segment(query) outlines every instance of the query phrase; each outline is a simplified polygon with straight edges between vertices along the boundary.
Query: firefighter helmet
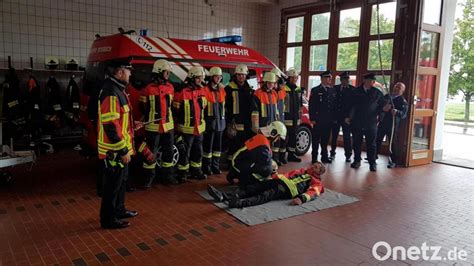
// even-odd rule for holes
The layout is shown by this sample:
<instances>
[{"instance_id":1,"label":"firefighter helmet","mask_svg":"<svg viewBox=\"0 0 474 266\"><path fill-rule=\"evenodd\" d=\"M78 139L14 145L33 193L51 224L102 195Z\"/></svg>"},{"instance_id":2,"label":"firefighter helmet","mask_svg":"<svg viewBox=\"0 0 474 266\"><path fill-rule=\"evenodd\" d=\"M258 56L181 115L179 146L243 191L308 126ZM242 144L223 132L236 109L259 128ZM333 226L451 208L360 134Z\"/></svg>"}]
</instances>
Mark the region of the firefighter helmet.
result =
<instances>
[{"instance_id":1,"label":"firefighter helmet","mask_svg":"<svg viewBox=\"0 0 474 266\"><path fill-rule=\"evenodd\" d=\"M291 68L287 70L287 76L290 77L297 77L299 76L299 72L294 68Z\"/></svg>"},{"instance_id":2,"label":"firefighter helmet","mask_svg":"<svg viewBox=\"0 0 474 266\"><path fill-rule=\"evenodd\" d=\"M249 71L248 72L248 68L247 65L244 64L240 64L236 66L235 70L235 74L242 74L247 75Z\"/></svg>"},{"instance_id":3,"label":"firefighter helmet","mask_svg":"<svg viewBox=\"0 0 474 266\"><path fill-rule=\"evenodd\" d=\"M279 78L283 77L282 76L282 74L281 70L275 67L275 69L274 67L271 71L271 73L273 73Z\"/></svg>"},{"instance_id":4,"label":"firefighter helmet","mask_svg":"<svg viewBox=\"0 0 474 266\"><path fill-rule=\"evenodd\" d=\"M274 73L270 72L266 72L264 75L263 80L265 82L277 82L277 77Z\"/></svg>"},{"instance_id":5,"label":"firefighter helmet","mask_svg":"<svg viewBox=\"0 0 474 266\"><path fill-rule=\"evenodd\" d=\"M190 78L194 78L199 76L203 77L206 76L205 72L203 67L199 66L193 66L193 67L189 69L188 73L188 77Z\"/></svg>"},{"instance_id":6,"label":"firefighter helmet","mask_svg":"<svg viewBox=\"0 0 474 266\"><path fill-rule=\"evenodd\" d=\"M267 137L273 137L271 138L279 137L283 140L287 139L286 138L287 133L287 129L285 125L280 121L275 121L269 124L271 125L264 127L262 127L260 129L261 133Z\"/></svg>"},{"instance_id":7,"label":"firefighter helmet","mask_svg":"<svg viewBox=\"0 0 474 266\"><path fill-rule=\"evenodd\" d=\"M219 67L214 67L210 68L209 72L209 76L214 76L219 75L217 76L222 76L222 69Z\"/></svg>"},{"instance_id":8,"label":"firefighter helmet","mask_svg":"<svg viewBox=\"0 0 474 266\"><path fill-rule=\"evenodd\" d=\"M164 71L171 71L172 67L170 63L166 60L162 59L156 60L153 66L152 72L155 73L160 73Z\"/></svg>"}]
</instances>

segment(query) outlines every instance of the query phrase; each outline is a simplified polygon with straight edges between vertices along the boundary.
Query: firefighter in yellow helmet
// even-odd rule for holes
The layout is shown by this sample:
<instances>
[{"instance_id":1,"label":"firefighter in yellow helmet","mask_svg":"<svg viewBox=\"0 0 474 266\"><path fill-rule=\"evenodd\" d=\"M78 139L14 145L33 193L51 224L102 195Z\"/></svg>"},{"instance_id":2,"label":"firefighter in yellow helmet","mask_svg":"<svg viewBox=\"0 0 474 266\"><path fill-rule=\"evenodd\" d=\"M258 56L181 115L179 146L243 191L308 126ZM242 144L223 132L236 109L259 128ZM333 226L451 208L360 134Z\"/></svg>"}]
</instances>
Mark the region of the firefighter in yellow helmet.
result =
<instances>
[{"instance_id":1,"label":"firefighter in yellow helmet","mask_svg":"<svg viewBox=\"0 0 474 266\"><path fill-rule=\"evenodd\" d=\"M186 145L186 156L180 156L178 163L178 175L179 179L184 180L188 177L194 179L206 179L207 175L202 172L202 160L203 148L202 144L203 138L203 134L206 128L206 124L204 114L204 110L207 106L207 102L203 88L203 84L205 76L205 72L202 66L193 66L189 71L185 82L186 86L180 91L176 92L173 104L175 109L176 119L178 124L177 128L181 135Z\"/></svg>"},{"instance_id":2,"label":"firefighter in yellow helmet","mask_svg":"<svg viewBox=\"0 0 474 266\"><path fill-rule=\"evenodd\" d=\"M291 162L301 162L301 159L296 156L296 130L301 122L302 109L303 105L302 99L303 95L303 90L297 84L299 76L299 72L294 68L289 68L286 74L288 78L282 88L285 92L284 105L284 122L287 128L288 132L288 137L283 147L283 152L287 151L288 153L287 160ZM285 157L285 154L281 155Z\"/></svg>"},{"instance_id":3,"label":"firefighter in yellow helmet","mask_svg":"<svg viewBox=\"0 0 474 266\"><path fill-rule=\"evenodd\" d=\"M141 92L140 99L140 106L144 117L146 137L146 145L156 157L159 146L162 152L160 173L161 181L166 184L178 184L177 180L173 177L173 156L174 134L174 124L172 110L172 104L174 92L173 86L168 80L172 68L170 63L163 59L159 59L154 64L152 71L152 80ZM143 161L143 167L149 176L145 186L147 188L151 187L153 181L156 176L156 162L151 162ZM145 147L145 144L141 144L138 151Z\"/></svg>"},{"instance_id":4,"label":"firefighter in yellow helmet","mask_svg":"<svg viewBox=\"0 0 474 266\"><path fill-rule=\"evenodd\" d=\"M207 108L205 108L204 113L206 124L206 130L204 134L203 147L203 172L208 175L217 174L221 174L220 165L220 161L222 146L222 137L226 124L224 107L225 109L225 98L226 96L224 86L221 82L222 80L222 68L214 66L209 70L208 79L208 84L203 88L208 104Z\"/></svg>"},{"instance_id":5,"label":"firefighter in yellow helmet","mask_svg":"<svg viewBox=\"0 0 474 266\"><path fill-rule=\"evenodd\" d=\"M227 128L226 130L227 136L230 140L227 153L228 165L230 165L230 161L234 153L243 145L245 141L252 137L254 134L251 129L252 127L251 123L252 101L254 90L247 81L249 72L248 67L244 64L238 64L235 69L234 74L230 82L225 88L226 96L226 114Z\"/></svg>"},{"instance_id":6,"label":"firefighter in yellow helmet","mask_svg":"<svg viewBox=\"0 0 474 266\"><path fill-rule=\"evenodd\" d=\"M275 74L271 72L265 72L263 78L263 85L254 93L253 100L253 107L251 116L252 126L252 130L254 133L258 133L259 129L267 126L271 123L278 120L278 110L277 105L278 95L274 88L277 84L277 78ZM280 165L279 161L275 161ZM272 145L276 145L273 142Z\"/></svg>"}]
</instances>

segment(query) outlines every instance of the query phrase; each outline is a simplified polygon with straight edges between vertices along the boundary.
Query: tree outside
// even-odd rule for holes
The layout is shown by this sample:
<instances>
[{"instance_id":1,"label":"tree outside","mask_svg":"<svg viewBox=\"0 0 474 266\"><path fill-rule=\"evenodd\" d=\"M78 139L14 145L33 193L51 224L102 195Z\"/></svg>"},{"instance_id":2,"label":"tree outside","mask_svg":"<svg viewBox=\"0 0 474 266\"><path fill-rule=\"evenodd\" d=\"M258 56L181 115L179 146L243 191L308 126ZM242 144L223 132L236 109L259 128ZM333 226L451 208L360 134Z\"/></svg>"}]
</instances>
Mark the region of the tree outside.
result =
<instances>
[{"instance_id":1,"label":"tree outside","mask_svg":"<svg viewBox=\"0 0 474 266\"><path fill-rule=\"evenodd\" d=\"M470 105L473 100L474 92L474 17L474 0L467 0L463 3L458 3L463 9L461 18L456 19L455 31L452 50L451 65L448 93L451 96L462 95L464 102L464 117L463 119L465 122L474 121L470 116Z\"/></svg>"}]
</instances>

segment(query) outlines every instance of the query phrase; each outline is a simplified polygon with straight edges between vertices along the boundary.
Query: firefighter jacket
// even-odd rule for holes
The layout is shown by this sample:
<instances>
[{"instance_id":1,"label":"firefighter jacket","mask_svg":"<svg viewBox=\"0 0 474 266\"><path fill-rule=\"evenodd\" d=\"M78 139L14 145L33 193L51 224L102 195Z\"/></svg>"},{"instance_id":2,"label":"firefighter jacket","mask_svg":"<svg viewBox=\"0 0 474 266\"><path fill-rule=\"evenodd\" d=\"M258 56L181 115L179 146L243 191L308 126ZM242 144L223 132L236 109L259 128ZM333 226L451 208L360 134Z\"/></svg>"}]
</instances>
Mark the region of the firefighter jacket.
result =
<instances>
[{"instance_id":1,"label":"firefighter jacket","mask_svg":"<svg viewBox=\"0 0 474 266\"><path fill-rule=\"evenodd\" d=\"M167 81L150 82L141 92L139 98L141 110L145 117L145 122L153 121L161 118L161 120L145 125L145 130L152 132L165 133L175 128L173 119L172 106L174 94L174 89L172 84Z\"/></svg>"},{"instance_id":2,"label":"firefighter jacket","mask_svg":"<svg viewBox=\"0 0 474 266\"><path fill-rule=\"evenodd\" d=\"M311 93L309 101L309 112L310 120L315 122L319 124L327 125L333 123L335 118L335 101L336 95L335 91L333 87L326 87L321 84L311 90Z\"/></svg>"},{"instance_id":3,"label":"firefighter jacket","mask_svg":"<svg viewBox=\"0 0 474 266\"><path fill-rule=\"evenodd\" d=\"M236 151L233 156L232 161L232 166L234 170L243 175L251 175L258 180L263 180L270 176L272 172L272 153L270 143L268 139L262 134L258 134L245 142L243 147Z\"/></svg>"},{"instance_id":4,"label":"firefighter jacket","mask_svg":"<svg viewBox=\"0 0 474 266\"><path fill-rule=\"evenodd\" d=\"M302 107L302 103L303 91L299 86L288 83L282 86L286 93L284 100L284 122L286 126L297 126L301 123Z\"/></svg>"},{"instance_id":5,"label":"firefighter jacket","mask_svg":"<svg viewBox=\"0 0 474 266\"><path fill-rule=\"evenodd\" d=\"M349 117L351 120L351 126L354 128L359 128L372 129L377 127L379 116L383 111L383 107L385 103L383 94L378 88L372 87L366 90L363 86L360 86L355 89L353 93L353 103L351 109L349 113Z\"/></svg>"},{"instance_id":6,"label":"firefighter jacket","mask_svg":"<svg viewBox=\"0 0 474 266\"><path fill-rule=\"evenodd\" d=\"M235 81L231 81L225 88L226 96L226 118L228 124L235 124L236 130L239 131L245 131L250 132L252 127L251 119L252 107L253 100L252 99L254 91L250 86L247 81L243 84L245 85L239 87Z\"/></svg>"},{"instance_id":7,"label":"firefighter jacket","mask_svg":"<svg viewBox=\"0 0 474 266\"><path fill-rule=\"evenodd\" d=\"M222 131L226 128L225 113L225 105L226 93L223 85L224 84L220 83L213 87L211 84L203 88L208 104L205 110L206 131L208 130L217 131Z\"/></svg>"},{"instance_id":8,"label":"firefighter jacket","mask_svg":"<svg viewBox=\"0 0 474 266\"><path fill-rule=\"evenodd\" d=\"M297 197L304 203L313 200L319 196L324 190L323 184L318 176L313 176L306 173L305 169L298 169L285 174L273 174L271 178L281 180L287 187L291 194L293 199Z\"/></svg>"},{"instance_id":9,"label":"firefighter jacket","mask_svg":"<svg viewBox=\"0 0 474 266\"><path fill-rule=\"evenodd\" d=\"M260 88L254 94L253 100L253 104L252 117L258 116L259 127L264 127L268 126L272 122L278 120L279 115L277 105L278 93L274 90L269 91L271 92L267 92Z\"/></svg>"},{"instance_id":10,"label":"firefighter jacket","mask_svg":"<svg viewBox=\"0 0 474 266\"><path fill-rule=\"evenodd\" d=\"M206 129L206 123L204 117L204 110L207 106L207 101L204 92L203 88L197 88L190 84L184 88L180 91L175 93L173 104L176 111L177 127L178 131L187 134L201 135Z\"/></svg>"},{"instance_id":11,"label":"firefighter jacket","mask_svg":"<svg viewBox=\"0 0 474 266\"><path fill-rule=\"evenodd\" d=\"M277 85L279 86L277 90L276 89L277 95L277 106L278 120L284 122L285 118L284 113L285 108L285 104L286 92L283 86Z\"/></svg>"},{"instance_id":12,"label":"firefighter jacket","mask_svg":"<svg viewBox=\"0 0 474 266\"><path fill-rule=\"evenodd\" d=\"M4 115L14 126L24 125L26 122L24 115L24 107L20 98L20 90L19 86L20 82L17 75L15 69L11 68L5 73L5 81L2 86L4 90L3 95L3 109Z\"/></svg>"},{"instance_id":13,"label":"firefighter jacket","mask_svg":"<svg viewBox=\"0 0 474 266\"><path fill-rule=\"evenodd\" d=\"M46 84L46 95L47 107L46 112L45 119L50 120L51 116L59 113L62 111L61 101L60 88L59 84L54 76L50 76Z\"/></svg>"},{"instance_id":14,"label":"firefighter jacket","mask_svg":"<svg viewBox=\"0 0 474 266\"><path fill-rule=\"evenodd\" d=\"M41 98L40 89L38 85L38 83L35 77L34 76L30 76L27 83L27 109L28 119L33 119L33 116L39 115L41 111Z\"/></svg>"},{"instance_id":15,"label":"firefighter jacket","mask_svg":"<svg viewBox=\"0 0 474 266\"><path fill-rule=\"evenodd\" d=\"M79 101L80 103L80 97L79 88L74 78L74 76L71 76L70 80L66 89L65 102L65 107L64 105L65 112L65 116L69 119L71 119L78 118L80 109Z\"/></svg>"},{"instance_id":16,"label":"firefighter jacket","mask_svg":"<svg viewBox=\"0 0 474 266\"><path fill-rule=\"evenodd\" d=\"M346 86L342 86L342 84L341 84L334 86L334 89L336 93L336 101L335 105L336 113L336 119L339 121L344 121L345 118L348 117L352 104L353 99L352 98L352 94L355 88L355 87L349 84Z\"/></svg>"},{"instance_id":17,"label":"firefighter jacket","mask_svg":"<svg viewBox=\"0 0 474 266\"><path fill-rule=\"evenodd\" d=\"M100 159L106 159L107 152L111 151L117 153L122 156L128 154L134 154L133 135L133 121L131 113L130 101L125 91L126 86L119 81L112 77L111 77L104 81L99 97L98 105L98 151Z\"/></svg>"}]
</instances>

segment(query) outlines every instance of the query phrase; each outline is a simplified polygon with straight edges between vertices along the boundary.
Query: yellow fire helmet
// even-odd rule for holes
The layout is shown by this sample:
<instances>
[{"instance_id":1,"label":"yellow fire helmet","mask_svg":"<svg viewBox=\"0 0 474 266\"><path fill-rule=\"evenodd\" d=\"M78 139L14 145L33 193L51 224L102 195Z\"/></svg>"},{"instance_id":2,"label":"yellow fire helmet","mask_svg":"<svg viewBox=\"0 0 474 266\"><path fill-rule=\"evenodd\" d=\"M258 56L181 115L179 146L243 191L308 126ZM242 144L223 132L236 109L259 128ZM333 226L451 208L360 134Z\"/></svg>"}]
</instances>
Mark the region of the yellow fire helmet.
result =
<instances>
[{"instance_id":1,"label":"yellow fire helmet","mask_svg":"<svg viewBox=\"0 0 474 266\"><path fill-rule=\"evenodd\" d=\"M249 71L248 72L248 68L247 65L244 64L240 64L236 66L235 70L235 74L242 74L247 75Z\"/></svg>"},{"instance_id":2,"label":"yellow fire helmet","mask_svg":"<svg viewBox=\"0 0 474 266\"><path fill-rule=\"evenodd\" d=\"M213 67L211 68L210 69L208 74L210 75L208 76L222 76L222 69L219 67Z\"/></svg>"},{"instance_id":3,"label":"yellow fire helmet","mask_svg":"<svg viewBox=\"0 0 474 266\"><path fill-rule=\"evenodd\" d=\"M188 77L190 78L194 78L199 76L204 77L206 76L206 74L203 67L199 66L193 66L188 72Z\"/></svg>"},{"instance_id":4,"label":"yellow fire helmet","mask_svg":"<svg viewBox=\"0 0 474 266\"><path fill-rule=\"evenodd\" d=\"M297 77L299 76L299 72L294 68L291 68L287 70L287 76L290 77Z\"/></svg>"},{"instance_id":5,"label":"yellow fire helmet","mask_svg":"<svg viewBox=\"0 0 474 266\"><path fill-rule=\"evenodd\" d=\"M263 81L266 82L277 82L277 77L274 73L270 72L266 72L263 77Z\"/></svg>"},{"instance_id":6,"label":"yellow fire helmet","mask_svg":"<svg viewBox=\"0 0 474 266\"><path fill-rule=\"evenodd\" d=\"M164 71L171 71L172 67L170 63L166 60L162 59L159 59L154 63L152 71L154 73L160 73Z\"/></svg>"},{"instance_id":7,"label":"yellow fire helmet","mask_svg":"<svg viewBox=\"0 0 474 266\"><path fill-rule=\"evenodd\" d=\"M268 137L272 137L274 138L278 136L283 140L287 139L286 138L287 133L287 129L285 125L280 121L275 121L269 124L271 125L264 127L262 127L260 128L260 132L268 138Z\"/></svg>"}]
</instances>

